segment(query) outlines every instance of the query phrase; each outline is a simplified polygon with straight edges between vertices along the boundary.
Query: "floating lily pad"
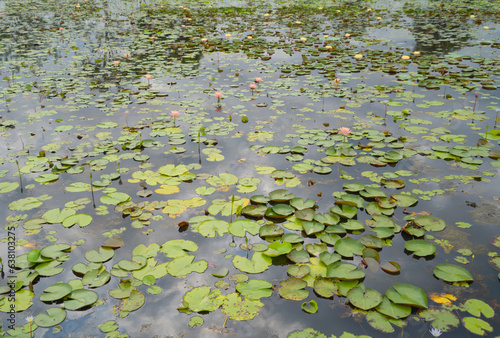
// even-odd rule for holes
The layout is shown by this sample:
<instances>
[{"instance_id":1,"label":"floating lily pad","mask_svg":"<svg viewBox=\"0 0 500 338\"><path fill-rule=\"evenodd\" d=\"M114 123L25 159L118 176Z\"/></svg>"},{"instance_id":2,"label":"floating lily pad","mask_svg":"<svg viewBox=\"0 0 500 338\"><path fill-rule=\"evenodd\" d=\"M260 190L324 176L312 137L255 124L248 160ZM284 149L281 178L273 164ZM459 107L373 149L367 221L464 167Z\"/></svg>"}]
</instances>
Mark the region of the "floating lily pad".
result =
<instances>
[{"instance_id":1,"label":"floating lily pad","mask_svg":"<svg viewBox=\"0 0 500 338\"><path fill-rule=\"evenodd\" d=\"M309 293L305 288L308 283L300 279L293 277L291 277L285 280L284 280L279 283L279 289L278 289L280 296L286 299L293 300L298 300L296 301L302 300L308 297Z\"/></svg>"},{"instance_id":2,"label":"floating lily pad","mask_svg":"<svg viewBox=\"0 0 500 338\"><path fill-rule=\"evenodd\" d=\"M436 249L435 245L425 240L419 239L414 239L416 240L411 240L406 242L405 245L405 249L412 252L417 256L421 256L421 257L435 254Z\"/></svg>"},{"instance_id":3,"label":"floating lily pad","mask_svg":"<svg viewBox=\"0 0 500 338\"><path fill-rule=\"evenodd\" d=\"M50 308L46 310L46 315L45 313L41 313L36 316L34 320L35 324L41 327L51 327L57 325L61 323L65 320L66 316L66 311L63 309L57 307L55 308Z\"/></svg>"},{"instance_id":4,"label":"floating lily pad","mask_svg":"<svg viewBox=\"0 0 500 338\"><path fill-rule=\"evenodd\" d=\"M442 263L444 264L439 264L435 267L433 272L435 276L448 282L472 282L474 279L470 272L463 267L452 264L448 264Z\"/></svg>"}]
</instances>

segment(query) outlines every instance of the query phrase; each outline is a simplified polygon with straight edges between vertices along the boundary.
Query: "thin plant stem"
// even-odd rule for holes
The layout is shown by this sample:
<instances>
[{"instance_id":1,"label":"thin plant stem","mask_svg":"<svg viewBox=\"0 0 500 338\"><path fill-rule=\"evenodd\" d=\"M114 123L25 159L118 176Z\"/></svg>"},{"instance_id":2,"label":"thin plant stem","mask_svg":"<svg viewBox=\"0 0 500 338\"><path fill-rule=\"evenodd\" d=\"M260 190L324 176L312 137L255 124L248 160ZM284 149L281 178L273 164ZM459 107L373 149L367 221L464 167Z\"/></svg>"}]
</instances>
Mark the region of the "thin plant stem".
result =
<instances>
[{"instance_id":1,"label":"thin plant stem","mask_svg":"<svg viewBox=\"0 0 500 338\"><path fill-rule=\"evenodd\" d=\"M17 166L19 176L20 184L20 190L22 194L23 192L22 176L20 169L19 164L19 163L16 159L15 161Z\"/></svg>"},{"instance_id":2,"label":"thin plant stem","mask_svg":"<svg viewBox=\"0 0 500 338\"><path fill-rule=\"evenodd\" d=\"M94 196L93 186L92 173L90 173L90 182L91 192L93 204L94 209L96 208Z\"/></svg>"}]
</instances>

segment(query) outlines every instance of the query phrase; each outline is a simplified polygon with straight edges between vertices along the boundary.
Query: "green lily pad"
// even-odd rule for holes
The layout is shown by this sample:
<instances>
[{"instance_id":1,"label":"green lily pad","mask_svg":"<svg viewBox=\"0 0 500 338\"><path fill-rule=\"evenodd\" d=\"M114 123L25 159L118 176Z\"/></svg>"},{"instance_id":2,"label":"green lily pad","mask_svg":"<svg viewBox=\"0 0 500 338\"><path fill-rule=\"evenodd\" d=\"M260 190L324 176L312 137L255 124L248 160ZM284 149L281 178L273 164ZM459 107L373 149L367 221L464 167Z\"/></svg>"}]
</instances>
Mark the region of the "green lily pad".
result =
<instances>
[{"instance_id":1,"label":"green lily pad","mask_svg":"<svg viewBox=\"0 0 500 338\"><path fill-rule=\"evenodd\" d=\"M442 231L446 227L446 223L442 219L432 216L420 216L422 217L418 217L413 220L416 224L423 228L427 231Z\"/></svg>"},{"instance_id":2,"label":"green lily pad","mask_svg":"<svg viewBox=\"0 0 500 338\"><path fill-rule=\"evenodd\" d=\"M292 198L289 203L293 207L297 210L312 209L315 207L316 203L317 202L313 199L309 198L306 200L305 201L301 198Z\"/></svg>"},{"instance_id":3,"label":"green lily pad","mask_svg":"<svg viewBox=\"0 0 500 338\"><path fill-rule=\"evenodd\" d=\"M66 316L66 311L63 309L57 307L55 308L50 308L46 310L46 314L44 313L40 313L36 316L34 320L35 324L41 327L51 327L57 325L61 323L65 320Z\"/></svg>"},{"instance_id":4,"label":"green lily pad","mask_svg":"<svg viewBox=\"0 0 500 338\"><path fill-rule=\"evenodd\" d=\"M313 287L315 292L320 296L326 298L330 298L334 296L335 293L336 295L337 290L337 286L335 282L330 279L319 277L317 277L314 282L314 283Z\"/></svg>"},{"instance_id":5,"label":"green lily pad","mask_svg":"<svg viewBox=\"0 0 500 338\"><path fill-rule=\"evenodd\" d=\"M438 264L434 269L433 273L436 277L448 282L472 282L474 278L469 271L462 267L452 264Z\"/></svg>"},{"instance_id":6,"label":"green lily pad","mask_svg":"<svg viewBox=\"0 0 500 338\"><path fill-rule=\"evenodd\" d=\"M288 190L284 189L278 189L269 193L269 198L274 202L280 203L287 202L295 198L295 194L289 192Z\"/></svg>"},{"instance_id":7,"label":"green lily pad","mask_svg":"<svg viewBox=\"0 0 500 338\"><path fill-rule=\"evenodd\" d=\"M263 217L268 209L266 205L261 204L257 204L259 205L249 205L245 206L242 210L242 214L252 217Z\"/></svg>"},{"instance_id":8,"label":"green lily pad","mask_svg":"<svg viewBox=\"0 0 500 338\"><path fill-rule=\"evenodd\" d=\"M350 290L347 294L350 302L355 306L363 310L368 310L377 306L382 302L382 295L378 291L371 289L365 287L363 282Z\"/></svg>"},{"instance_id":9,"label":"green lily pad","mask_svg":"<svg viewBox=\"0 0 500 338\"><path fill-rule=\"evenodd\" d=\"M99 251L93 250L90 251L85 254L85 257L88 261L96 263L97 262L101 263L110 260L114 255L115 254L114 249L105 247L101 247L97 250Z\"/></svg>"},{"instance_id":10,"label":"green lily pad","mask_svg":"<svg viewBox=\"0 0 500 338\"><path fill-rule=\"evenodd\" d=\"M268 269L272 262L272 258L260 252L255 252L252 257L252 261L244 257L239 256L235 256L232 261L234 266L238 269L243 272L252 273L260 273Z\"/></svg>"},{"instance_id":11,"label":"green lily pad","mask_svg":"<svg viewBox=\"0 0 500 338\"><path fill-rule=\"evenodd\" d=\"M342 238L336 242L334 247L336 252L343 256L344 257L352 257L355 255L362 255L362 253L365 248L363 244L356 240L352 238Z\"/></svg>"},{"instance_id":12,"label":"green lily pad","mask_svg":"<svg viewBox=\"0 0 500 338\"><path fill-rule=\"evenodd\" d=\"M491 332L493 331L493 327L488 323L481 319L473 317L463 317L462 321L466 329L467 329L473 333L474 333L481 336L486 334L486 331Z\"/></svg>"},{"instance_id":13,"label":"green lily pad","mask_svg":"<svg viewBox=\"0 0 500 338\"><path fill-rule=\"evenodd\" d=\"M202 326L204 322L203 318L199 316L195 316L191 318L188 324L190 328L197 326Z\"/></svg>"},{"instance_id":14,"label":"green lily pad","mask_svg":"<svg viewBox=\"0 0 500 338\"><path fill-rule=\"evenodd\" d=\"M216 289L212 291L209 286L203 286L201 287L197 287L187 292L183 297L182 306L179 310L185 310L193 312L209 312L213 311L217 309L221 306L223 301L225 297L221 295L221 289Z\"/></svg>"},{"instance_id":15,"label":"green lily pad","mask_svg":"<svg viewBox=\"0 0 500 338\"><path fill-rule=\"evenodd\" d=\"M264 304L257 300L246 298L242 298L238 293L233 293L226 296L223 301L222 305L221 312L227 315L228 318L235 320L248 320L252 319L259 314L259 310Z\"/></svg>"},{"instance_id":16,"label":"green lily pad","mask_svg":"<svg viewBox=\"0 0 500 338\"><path fill-rule=\"evenodd\" d=\"M39 296L40 300L44 302L50 302L55 301L61 299L72 292L72 286L66 283L59 282L48 287L42 292L45 292Z\"/></svg>"},{"instance_id":17,"label":"green lily pad","mask_svg":"<svg viewBox=\"0 0 500 338\"><path fill-rule=\"evenodd\" d=\"M164 253L166 257L173 258L177 258L188 255L187 251L188 252L194 252L198 250L198 245L194 242L189 240L180 239L170 240L162 244L160 251Z\"/></svg>"},{"instance_id":18,"label":"green lily pad","mask_svg":"<svg viewBox=\"0 0 500 338\"><path fill-rule=\"evenodd\" d=\"M62 225L67 228L68 228L76 224L77 224L81 227L85 227L91 223L93 219L89 214L81 213L76 213L78 214L74 214L67 217L62 221Z\"/></svg>"},{"instance_id":19,"label":"green lily pad","mask_svg":"<svg viewBox=\"0 0 500 338\"><path fill-rule=\"evenodd\" d=\"M478 299L470 299L465 302L464 306L466 307L467 311L468 312L474 316L479 317L480 317L482 313L486 318L491 318L493 317L495 313L492 307L483 301L482 301Z\"/></svg>"},{"instance_id":20,"label":"green lily pad","mask_svg":"<svg viewBox=\"0 0 500 338\"><path fill-rule=\"evenodd\" d=\"M309 293L305 288L308 283L300 279L293 277L291 277L285 280L284 280L279 283L279 289L278 289L280 296L286 299L292 300L296 300L300 301L308 297Z\"/></svg>"},{"instance_id":21,"label":"green lily pad","mask_svg":"<svg viewBox=\"0 0 500 338\"><path fill-rule=\"evenodd\" d=\"M5 313L9 313L13 307L18 312L25 311L33 305L32 300L34 293L28 290L20 290L16 292L14 297L6 297L0 300L0 311Z\"/></svg>"},{"instance_id":22,"label":"green lily pad","mask_svg":"<svg viewBox=\"0 0 500 338\"><path fill-rule=\"evenodd\" d=\"M288 259L295 263L307 263L310 261L310 257L309 253L305 250L291 250L287 255Z\"/></svg>"},{"instance_id":23,"label":"green lily pad","mask_svg":"<svg viewBox=\"0 0 500 338\"><path fill-rule=\"evenodd\" d=\"M460 325L460 321L458 317L453 314L450 310L444 309L429 309L418 312L420 313L417 314L427 322L431 322L431 327L445 332L457 327Z\"/></svg>"},{"instance_id":24,"label":"green lily pad","mask_svg":"<svg viewBox=\"0 0 500 338\"><path fill-rule=\"evenodd\" d=\"M301 308L302 306L302 310L308 313L316 313L318 310L318 305L316 301L312 300L310 302L306 302L302 303Z\"/></svg>"},{"instance_id":25,"label":"green lily pad","mask_svg":"<svg viewBox=\"0 0 500 338\"><path fill-rule=\"evenodd\" d=\"M175 277L184 277L189 274L193 272L202 273L208 268L208 264L205 260L201 260L193 262L195 255L187 255L180 257L176 258L168 263L166 269L169 274Z\"/></svg>"},{"instance_id":26,"label":"green lily pad","mask_svg":"<svg viewBox=\"0 0 500 338\"><path fill-rule=\"evenodd\" d=\"M400 283L392 286L392 288L387 290L385 295L393 302L397 304L401 304L424 308L428 308L428 301L427 297L425 293L422 289L410 284Z\"/></svg>"},{"instance_id":27,"label":"green lily pad","mask_svg":"<svg viewBox=\"0 0 500 338\"><path fill-rule=\"evenodd\" d=\"M77 310L89 306L93 304L98 300L98 296L96 292L90 290L81 289L72 291L67 297L67 300L64 301L64 305L65 309L70 310Z\"/></svg>"},{"instance_id":28,"label":"green lily pad","mask_svg":"<svg viewBox=\"0 0 500 338\"><path fill-rule=\"evenodd\" d=\"M214 238L216 233L221 237L223 237L226 232L227 234L229 227L229 223L223 220L214 219L212 220L207 220L203 222L198 226L197 231L202 235L206 237L213 238Z\"/></svg>"},{"instance_id":29,"label":"green lily pad","mask_svg":"<svg viewBox=\"0 0 500 338\"><path fill-rule=\"evenodd\" d=\"M327 266L327 270L326 277L333 278L341 280L356 280L361 279L365 277L365 273L355 265L350 263L338 261Z\"/></svg>"},{"instance_id":30,"label":"green lily pad","mask_svg":"<svg viewBox=\"0 0 500 338\"><path fill-rule=\"evenodd\" d=\"M134 311L140 308L144 305L145 301L145 297L143 293L137 290L132 290L129 297L124 299L124 300L120 308L120 312L124 312L126 313Z\"/></svg>"},{"instance_id":31,"label":"green lily pad","mask_svg":"<svg viewBox=\"0 0 500 338\"><path fill-rule=\"evenodd\" d=\"M385 296L384 296L381 303L375 309L386 316L396 319L405 318L410 315L412 311L410 306L408 305L396 304L392 302Z\"/></svg>"},{"instance_id":32,"label":"green lily pad","mask_svg":"<svg viewBox=\"0 0 500 338\"><path fill-rule=\"evenodd\" d=\"M421 239L414 239L416 240L411 240L406 242L405 245L405 249L412 252L417 256L423 257L435 254L436 250L436 246L433 244L425 240Z\"/></svg>"},{"instance_id":33,"label":"green lily pad","mask_svg":"<svg viewBox=\"0 0 500 338\"><path fill-rule=\"evenodd\" d=\"M393 194L392 193L391 198L397 201L397 205L404 208L409 207L414 205L418 202L418 198L415 197L408 194Z\"/></svg>"},{"instance_id":34,"label":"green lily pad","mask_svg":"<svg viewBox=\"0 0 500 338\"><path fill-rule=\"evenodd\" d=\"M262 253L270 257L276 257L289 253L292 249L292 244L287 242L281 242L283 243L278 242L274 242L270 244L269 244L267 250Z\"/></svg>"},{"instance_id":35,"label":"green lily pad","mask_svg":"<svg viewBox=\"0 0 500 338\"><path fill-rule=\"evenodd\" d=\"M375 311L371 311L367 313L366 318L368 324L376 329L385 333L391 333L395 331L387 317L380 313Z\"/></svg>"},{"instance_id":36,"label":"green lily pad","mask_svg":"<svg viewBox=\"0 0 500 338\"><path fill-rule=\"evenodd\" d=\"M236 290L246 298L258 300L263 297L270 297L273 292L273 285L267 281L263 280L255 279L251 279L247 282L241 282L236 285Z\"/></svg>"},{"instance_id":37,"label":"green lily pad","mask_svg":"<svg viewBox=\"0 0 500 338\"><path fill-rule=\"evenodd\" d=\"M288 275L298 278L302 278L307 275L308 275L311 270L309 266L305 265L292 265L287 268Z\"/></svg>"},{"instance_id":38,"label":"green lily pad","mask_svg":"<svg viewBox=\"0 0 500 338\"><path fill-rule=\"evenodd\" d=\"M330 208L330 212L344 218L350 219L354 217L357 213L358 212L358 208L353 206L343 204L341 207L337 206Z\"/></svg>"},{"instance_id":39,"label":"green lily pad","mask_svg":"<svg viewBox=\"0 0 500 338\"><path fill-rule=\"evenodd\" d=\"M245 236L247 232L251 234L252 235L256 235L258 234L260 229L260 225L254 221L248 219L244 219L242 220L236 220L230 223L228 229L229 233L230 233L235 236L240 237L245 237Z\"/></svg>"}]
</instances>

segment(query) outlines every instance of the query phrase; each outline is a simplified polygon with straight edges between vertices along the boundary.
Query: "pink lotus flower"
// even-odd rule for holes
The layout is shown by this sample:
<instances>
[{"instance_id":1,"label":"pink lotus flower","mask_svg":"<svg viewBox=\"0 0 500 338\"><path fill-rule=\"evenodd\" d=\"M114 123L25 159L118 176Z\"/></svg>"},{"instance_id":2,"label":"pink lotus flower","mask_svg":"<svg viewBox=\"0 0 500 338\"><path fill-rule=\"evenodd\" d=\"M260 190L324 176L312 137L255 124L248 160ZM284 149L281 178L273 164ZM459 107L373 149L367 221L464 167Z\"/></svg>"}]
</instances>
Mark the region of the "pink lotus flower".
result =
<instances>
[{"instance_id":1,"label":"pink lotus flower","mask_svg":"<svg viewBox=\"0 0 500 338\"><path fill-rule=\"evenodd\" d=\"M113 61L113 65L116 66L118 66L120 63L120 61L116 60L117 61Z\"/></svg>"},{"instance_id":2,"label":"pink lotus flower","mask_svg":"<svg viewBox=\"0 0 500 338\"><path fill-rule=\"evenodd\" d=\"M255 82L259 83L260 82L263 80L259 77L258 76L255 80Z\"/></svg>"},{"instance_id":3,"label":"pink lotus flower","mask_svg":"<svg viewBox=\"0 0 500 338\"><path fill-rule=\"evenodd\" d=\"M249 88L253 90L254 88L255 90L256 86L255 84L251 84L250 83Z\"/></svg>"},{"instance_id":4,"label":"pink lotus flower","mask_svg":"<svg viewBox=\"0 0 500 338\"><path fill-rule=\"evenodd\" d=\"M175 118L175 117L179 117L180 115L179 111L171 111L170 115Z\"/></svg>"},{"instance_id":5,"label":"pink lotus flower","mask_svg":"<svg viewBox=\"0 0 500 338\"><path fill-rule=\"evenodd\" d=\"M341 127L340 130L340 132L344 137L350 134L350 128L345 127Z\"/></svg>"},{"instance_id":6,"label":"pink lotus flower","mask_svg":"<svg viewBox=\"0 0 500 338\"><path fill-rule=\"evenodd\" d=\"M124 54L124 58L128 58L130 55L131 54L128 53Z\"/></svg>"},{"instance_id":7,"label":"pink lotus flower","mask_svg":"<svg viewBox=\"0 0 500 338\"><path fill-rule=\"evenodd\" d=\"M220 103L220 100L223 95L221 92L217 92L213 95L217 98L217 102Z\"/></svg>"},{"instance_id":8,"label":"pink lotus flower","mask_svg":"<svg viewBox=\"0 0 500 338\"><path fill-rule=\"evenodd\" d=\"M146 74L145 77L145 78L149 80L153 77L149 74Z\"/></svg>"},{"instance_id":9,"label":"pink lotus flower","mask_svg":"<svg viewBox=\"0 0 500 338\"><path fill-rule=\"evenodd\" d=\"M336 84L340 83L341 79L340 81L340 78L335 78L334 81Z\"/></svg>"},{"instance_id":10,"label":"pink lotus flower","mask_svg":"<svg viewBox=\"0 0 500 338\"><path fill-rule=\"evenodd\" d=\"M150 38L151 40L155 40L157 38L155 36L151 36Z\"/></svg>"}]
</instances>

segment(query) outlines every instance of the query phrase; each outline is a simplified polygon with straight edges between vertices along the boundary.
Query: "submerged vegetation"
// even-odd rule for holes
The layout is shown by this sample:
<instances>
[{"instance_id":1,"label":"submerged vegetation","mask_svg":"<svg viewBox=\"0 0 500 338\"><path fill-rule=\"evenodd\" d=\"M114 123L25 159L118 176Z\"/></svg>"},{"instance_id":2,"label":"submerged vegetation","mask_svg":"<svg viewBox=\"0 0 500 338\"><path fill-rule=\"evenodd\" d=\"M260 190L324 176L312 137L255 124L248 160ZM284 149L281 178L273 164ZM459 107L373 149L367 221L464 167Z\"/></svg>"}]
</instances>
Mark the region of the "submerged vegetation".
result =
<instances>
[{"instance_id":1,"label":"submerged vegetation","mask_svg":"<svg viewBox=\"0 0 500 338\"><path fill-rule=\"evenodd\" d=\"M499 3L495 1L329 1L253 2L86 0L82 2L9 0L0 3L0 136L0 194L4 224L0 256L3 282L0 288L1 336L25 337L72 334L113 337L167 335L261 337L367 337L393 333L420 336L497 334L500 257L498 174L500 166L499 81Z\"/></svg>"}]
</instances>

